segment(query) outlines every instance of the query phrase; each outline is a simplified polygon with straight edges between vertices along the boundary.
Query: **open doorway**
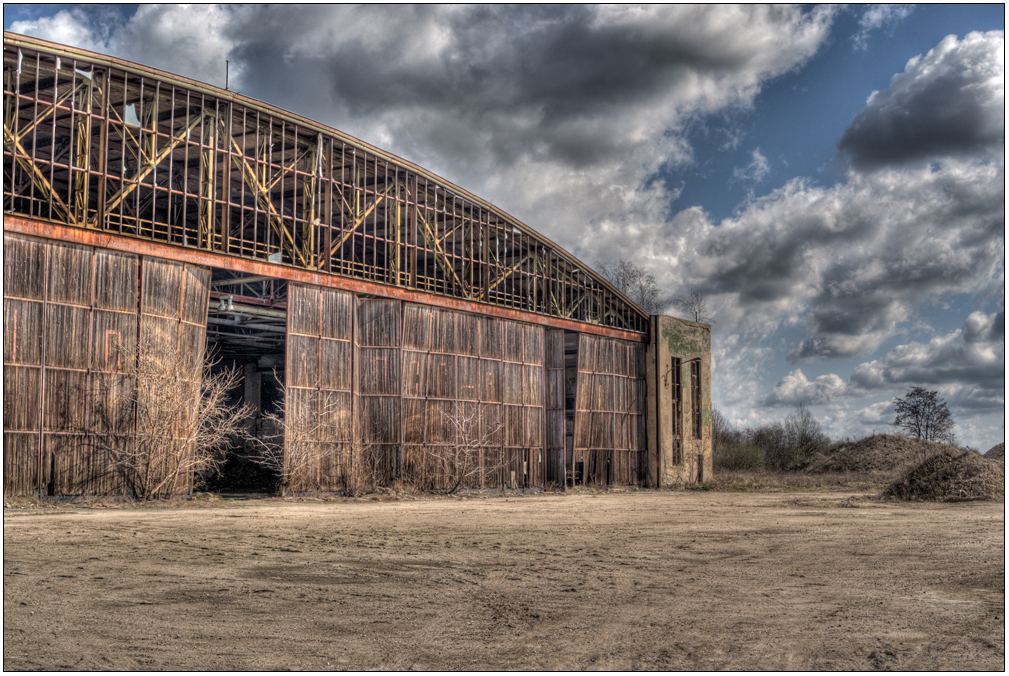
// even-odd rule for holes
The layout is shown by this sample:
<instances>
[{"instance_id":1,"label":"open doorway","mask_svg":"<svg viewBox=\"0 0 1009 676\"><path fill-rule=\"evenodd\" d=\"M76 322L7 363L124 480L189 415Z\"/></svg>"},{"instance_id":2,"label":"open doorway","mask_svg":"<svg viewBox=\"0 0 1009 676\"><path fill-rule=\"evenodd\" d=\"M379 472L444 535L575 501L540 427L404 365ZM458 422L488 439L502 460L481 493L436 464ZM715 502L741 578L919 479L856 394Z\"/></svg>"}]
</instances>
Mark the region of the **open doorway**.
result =
<instances>
[{"instance_id":1,"label":"open doorway","mask_svg":"<svg viewBox=\"0 0 1009 676\"><path fill-rule=\"evenodd\" d=\"M262 451L260 443L277 442L283 430L274 429L263 415L276 409L283 396L287 318L287 281L267 277L246 275L223 269L213 269L207 325L207 351L214 363L212 370L235 368L242 375L241 383L230 393L233 403L249 403L254 410L247 429L254 441L236 441L228 452L219 475L208 479L206 485L208 490L225 493L248 493L273 492L277 486L279 475L254 460Z\"/></svg>"}]
</instances>

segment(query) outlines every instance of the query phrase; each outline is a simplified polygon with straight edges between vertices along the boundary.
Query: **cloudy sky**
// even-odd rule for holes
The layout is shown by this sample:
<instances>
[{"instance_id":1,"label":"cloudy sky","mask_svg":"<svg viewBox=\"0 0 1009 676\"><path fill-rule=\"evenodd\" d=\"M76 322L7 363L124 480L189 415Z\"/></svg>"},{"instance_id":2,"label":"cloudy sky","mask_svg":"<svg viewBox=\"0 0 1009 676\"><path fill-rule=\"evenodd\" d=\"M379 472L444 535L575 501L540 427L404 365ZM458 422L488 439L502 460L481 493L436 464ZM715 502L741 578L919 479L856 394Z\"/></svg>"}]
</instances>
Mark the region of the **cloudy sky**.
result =
<instances>
[{"instance_id":1,"label":"cloudy sky","mask_svg":"<svg viewBox=\"0 0 1009 676\"><path fill-rule=\"evenodd\" d=\"M985 450L1004 439L1004 297L1005 273L1004 12L1002 5L765 7L439 6L132 6L4 5L5 29L114 55L223 86L227 59L232 89L316 119L420 164L487 199L596 266L624 256L651 270L669 298L693 288L705 295L713 312L714 405L740 426L780 418L799 402L807 404L833 438L889 430L893 398L915 384L939 389L951 406L961 441Z\"/></svg>"}]
</instances>

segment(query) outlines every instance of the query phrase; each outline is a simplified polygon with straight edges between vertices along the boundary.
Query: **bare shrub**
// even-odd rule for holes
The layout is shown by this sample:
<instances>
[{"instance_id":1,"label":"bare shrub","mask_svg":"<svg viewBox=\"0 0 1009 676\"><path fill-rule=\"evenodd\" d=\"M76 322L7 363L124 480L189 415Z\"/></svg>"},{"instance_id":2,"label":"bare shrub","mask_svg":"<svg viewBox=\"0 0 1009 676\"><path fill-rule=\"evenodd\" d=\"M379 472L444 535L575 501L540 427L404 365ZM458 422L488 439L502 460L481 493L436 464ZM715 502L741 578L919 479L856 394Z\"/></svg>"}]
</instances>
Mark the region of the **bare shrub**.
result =
<instances>
[{"instance_id":1,"label":"bare shrub","mask_svg":"<svg viewBox=\"0 0 1009 676\"><path fill-rule=\"evenodd\" d=\"M713 451L713 465L716 470L724 471L749 470L758 470L763 467L764 462L759 446L742 442L728 442L719 444Z\"/></svg>"},{"instance_id":2,"label":"bare shrub","mask_svg":"<svg viewBox=\"0 0 1009 676\"><path fill-rule=\"evenodd\" d=\"M493 443L503 427L500 421L492 425L481 424L479 406L467 406L456 402L452 414L442 413L443 420L453 432L454 444L427 447L427 461L435 471L428 474L427 485L421 489L453 494L464 487L479 484L480 478L498 474L505 466L499 446Z\"/></svg>"},{"instance_id":3,"label":"bare shrub","mask_svg":"<svg viewBox=\"0 0 1009 676\"><path fill-rule=\"evenodd\" d=\"M819 423L804 405L800 404L781 422L776 422L746 431L747 441L760 449L766 469L778 471L790 471L799 469L809 462L814 455L823 451L829 444L829 440L823 432Z\"/></svg>"},{"instance_id":4,"label":"bare shrub","mask_svg":"<svg viewBox=\"0 0 1009 676\"><path fill-rule=\"evenodd\" d=\"M229 392L241 382L241 375L234 367L213 373L214 362L208 358L195 368L177 349L152 349L148 346L140 350L140 356L121 354L118 363L127 365L127 370L110 373L95 373L93 381L94 405L89 441L93 448L111 459L114 470L130 495L141 500L177 495L189 491L198 478L216 474L223 460L223 453L235 439L245 437L249 406L229 403Z\"/></svg>"},{"instance_id":5,"label":"bare shrub","mask_svg":"<svg viewBox=\"0 0 1009 676\"><path fill-rule=\"evenodd\" d=\"M264 427L274 431L261 439L253 439L253 450L248 459L276 474L279 479L279 491L284 494L319 490L332 481L342 480L344 490L348 496L357 496L377 490L389 475L388 460L385 449L357 441L351 443L334 438L334 422L347 415L336 400L323 396L317 409L291 404L290 389L283 384L283 379L275 372L281 395L275 409L263 415Z\"/></svg>"}]
</instances>

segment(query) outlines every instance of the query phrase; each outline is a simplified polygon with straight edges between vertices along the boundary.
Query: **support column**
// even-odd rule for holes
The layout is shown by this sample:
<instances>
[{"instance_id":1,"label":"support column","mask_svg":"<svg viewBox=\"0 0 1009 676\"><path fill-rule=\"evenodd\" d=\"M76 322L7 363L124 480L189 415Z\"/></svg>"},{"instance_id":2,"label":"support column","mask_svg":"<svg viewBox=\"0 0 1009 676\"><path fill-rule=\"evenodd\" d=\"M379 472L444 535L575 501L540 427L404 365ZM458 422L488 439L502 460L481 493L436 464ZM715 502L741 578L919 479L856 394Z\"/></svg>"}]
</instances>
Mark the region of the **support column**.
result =
<instances>
[{"instance_id":1,"label":"support column","mask_svg":"<svg viewBox=\"0 0 1009 676\"><path fill-rule=\"evenodd\" d=\"M703 482L712 476L711 433L710 325L654 314L650 322L650 339L646 354L647 386L648 481L650 486L667 487ZM680 383L680 406L677 414L674 404L674 385ZM677 359L680 371L678 380L673 370Z\"/></svg>"}]
</instances>

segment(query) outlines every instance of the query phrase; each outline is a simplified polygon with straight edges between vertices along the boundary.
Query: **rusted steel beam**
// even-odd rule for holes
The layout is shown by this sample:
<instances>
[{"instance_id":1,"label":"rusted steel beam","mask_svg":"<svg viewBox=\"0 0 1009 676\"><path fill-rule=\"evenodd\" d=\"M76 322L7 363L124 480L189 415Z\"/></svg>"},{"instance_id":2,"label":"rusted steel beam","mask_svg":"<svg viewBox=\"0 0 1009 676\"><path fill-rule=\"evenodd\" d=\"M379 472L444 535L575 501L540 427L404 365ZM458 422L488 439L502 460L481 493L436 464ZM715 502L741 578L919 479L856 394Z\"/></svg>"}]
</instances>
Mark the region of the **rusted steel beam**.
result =
<instances>
[{"instance_id":1,"label":"rusted steel beam","mask_svg":"<svg viewBox=\"0 0 1009 676\"><path fill-rule=\"evenodd\" d=\"M159 243L5 214L3 224L5 231L51 239L71 242L200 265L331 288L468 312L641 343L649 342L646 334L615 329L587 323L525 312L483 303L447 297L330 274L307 271L283 265L250 260L229 255Z\"/></svg>"}]
</instances>

